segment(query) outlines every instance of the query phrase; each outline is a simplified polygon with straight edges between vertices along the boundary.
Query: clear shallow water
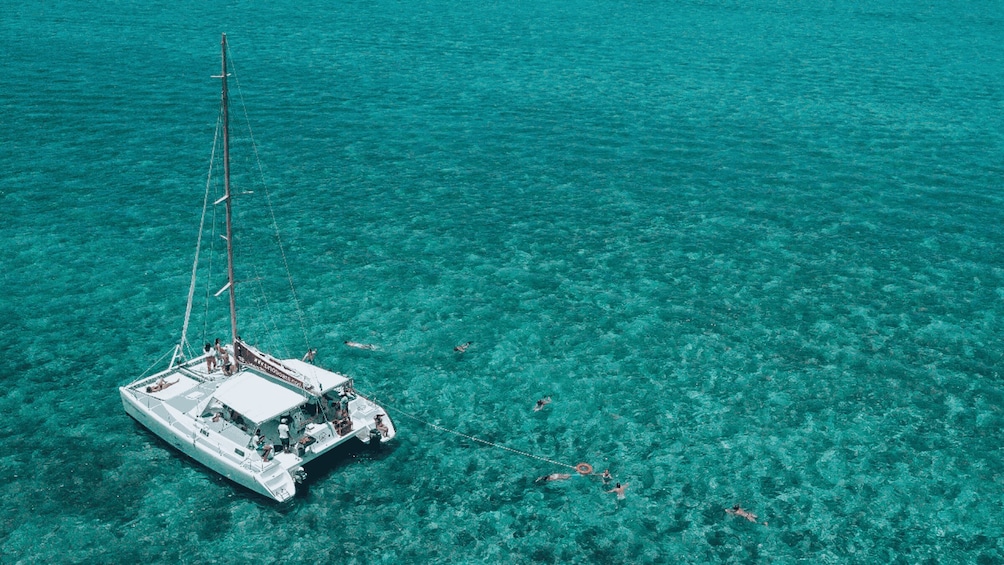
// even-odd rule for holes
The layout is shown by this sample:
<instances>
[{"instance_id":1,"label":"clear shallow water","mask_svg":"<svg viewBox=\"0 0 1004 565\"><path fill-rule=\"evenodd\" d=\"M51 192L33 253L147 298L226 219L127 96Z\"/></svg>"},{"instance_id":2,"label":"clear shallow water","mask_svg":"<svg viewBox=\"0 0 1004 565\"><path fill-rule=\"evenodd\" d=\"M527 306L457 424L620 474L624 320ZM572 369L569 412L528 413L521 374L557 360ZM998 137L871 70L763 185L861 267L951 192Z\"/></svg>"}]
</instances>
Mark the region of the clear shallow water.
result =
<instances>
[{"instance_id":1,"label":"clear shallow water","mask_svg":"<svg viewBox=\"0 0 1004 565\"><path fill-rule=\"evenodd\" d=\"M505 5L492 3L174 4L169 8L126 2L6 6L1 20L0 193L3 209L2 396L2 562L631 562L1002 562L1001 336L1004 272L1000 268L1003 19L999 5L884 3L625 4L599 1ZM124 415L116 389L167 352L180 329L217 96L219 32L227 31L313 344L325 365L348 373L389 405L431 422L562 463L588 462L631 484L622 503L589 478L537 486L534 477L566 469L437 431L393 411L401 440L381 453L351 452L314 473L306 495L279 509L182 459ZM302 354L300 324L268 334L249 319L244 335ZM740 502L768 526L730 518L722 509ZM345 339L377 343L376 353L345 350ZM530 408L544 394L555 402L537 414ZM470 339L475 345L460 358L451 347Z\"/></svg>"}]
</instances>

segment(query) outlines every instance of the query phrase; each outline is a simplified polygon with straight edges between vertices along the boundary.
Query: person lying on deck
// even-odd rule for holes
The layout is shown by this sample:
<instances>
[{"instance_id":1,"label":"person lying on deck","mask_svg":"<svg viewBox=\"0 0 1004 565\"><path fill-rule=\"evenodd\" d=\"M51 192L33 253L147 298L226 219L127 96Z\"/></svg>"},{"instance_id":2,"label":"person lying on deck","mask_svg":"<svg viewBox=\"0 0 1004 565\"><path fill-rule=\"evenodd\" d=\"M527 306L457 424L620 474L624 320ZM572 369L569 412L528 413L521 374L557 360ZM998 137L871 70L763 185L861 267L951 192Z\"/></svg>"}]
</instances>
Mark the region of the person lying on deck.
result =
<instances>
[{"instance_id":1,"label":"person lying on deck","mask_svg":"<svg viewBox=\"0 0 1004 565\"><path fill-rule=\"evenodd\" d=\"M169 382L161 378L156 384L146 387L146 392L151 393L160 391L165 389L180 381L180 377L173 382Z\"/></svg>"}]
</instances>

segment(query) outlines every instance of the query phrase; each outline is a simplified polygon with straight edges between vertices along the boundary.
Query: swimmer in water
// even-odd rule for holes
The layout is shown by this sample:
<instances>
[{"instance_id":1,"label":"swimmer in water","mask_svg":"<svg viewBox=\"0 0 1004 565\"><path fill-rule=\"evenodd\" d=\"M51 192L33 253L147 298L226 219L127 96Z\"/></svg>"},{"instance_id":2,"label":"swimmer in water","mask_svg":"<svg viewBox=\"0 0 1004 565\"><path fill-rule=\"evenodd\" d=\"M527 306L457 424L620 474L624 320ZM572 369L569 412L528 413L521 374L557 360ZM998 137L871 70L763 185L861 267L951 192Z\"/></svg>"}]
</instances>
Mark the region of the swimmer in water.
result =
<instances>
[{"instance_id":1,"label":"swimmer in water","mask_svg":"<svg viewBox=\"0 0 1004 565\"><path fill-rule=\"evenodd\" d=\"M534 482L546 482L562 480L568 480L571 476L570 474L560 473L553 473L553 474L542 476L537 478Z\"/></svg>"},{"instance_id":2,"label":"swimmer in water","mask_svg":"<svg viewBox=\"0 0 1004 565\"><path fill-rule=\"evenodd\" d=\"M746 520L756 523L758 516L744 509L738 504L732 507L724 510L729 514L745 518Z\"/></svg>"},{"instance_id":3,"label":"swimmer in water","mask_svg":"<svg viewBox=\"0 0 1004 565\"><path fill-rule=\"evenodd\" d=\"M601 478L602 476L603 483L606 487L609 483L612 479L612 475L610 473L608 469L602 473Z\"/></svg>"},{"instance_id":4,"label":"swimmer in water","mask_svg":"<svg viewBox=\"0 0 1004 565\"><path fill-rule=\"evenodd\" d=\"M534 411L539 411L543 409L546 405L551 403L552 401L550 396L537 400Z\"/></svg>"},{"instance_id":5,"label":"swimmer in water","mask_svg":"<svg viewBox=\"0 0 1004 565\"><path fill-rule=\"evenodd\" d=\"M615 488L606 492L611 493L617 493L617 499L621 500L625 499L625 489L630 485L627 483L623 484L617 483L616 484Z\"/></svg>"},{"instance_id":6,"label":"swimmer in water","mask_svg":"<svg viewBox=\"0 0 1004 565\"><path fill-rule=\"evenodd\" d=\"M455 352L464 353L469 348L472 343L471 340L460 345L455 346L454 349Z\"/></svg>"},{"instance_id":7,"label":"swimmer in water","mask_svg":"<svg viewBox=\"0 0 1004 565\"><path fill-rule=\"evenodd\" d=\"M373 350L377 349L377 346L369 344L365 344L357 342L351 341L345 341L344 344L349 347L365 350Z\"/></svg>"}]
</instances>

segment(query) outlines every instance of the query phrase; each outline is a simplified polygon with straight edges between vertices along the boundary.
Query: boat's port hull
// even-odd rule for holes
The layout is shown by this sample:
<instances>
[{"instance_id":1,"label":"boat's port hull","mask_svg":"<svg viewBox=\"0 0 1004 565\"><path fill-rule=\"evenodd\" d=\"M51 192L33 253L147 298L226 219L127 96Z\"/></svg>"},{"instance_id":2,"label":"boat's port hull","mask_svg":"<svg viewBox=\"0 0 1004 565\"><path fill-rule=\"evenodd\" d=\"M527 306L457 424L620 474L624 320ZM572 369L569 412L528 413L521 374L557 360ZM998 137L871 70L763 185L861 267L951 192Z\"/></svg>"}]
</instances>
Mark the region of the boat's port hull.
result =
<instances>
[{"instance_id":1,"label":"boat's port hull","mask_svg":"<svg viewBox=\"0 0 1004 565\"><path fill-rule=\"evenodd\" d=\"M141 425L180 451L203 465L238 484L275 501L283 502L292 498L296 490L295 482L289 472L277 466L265 466L265 472L254 472L236 462L237 453L231 458L216 444L201 440L199 432L184 425L183 420L176 420L173 425L142 406L141 401L126 389L121 389L121 395L125 411ZM266 482L277 483L271 491L265 486ZM278 472L286 478L277 477Z\"/></svg>"}]
</instances>

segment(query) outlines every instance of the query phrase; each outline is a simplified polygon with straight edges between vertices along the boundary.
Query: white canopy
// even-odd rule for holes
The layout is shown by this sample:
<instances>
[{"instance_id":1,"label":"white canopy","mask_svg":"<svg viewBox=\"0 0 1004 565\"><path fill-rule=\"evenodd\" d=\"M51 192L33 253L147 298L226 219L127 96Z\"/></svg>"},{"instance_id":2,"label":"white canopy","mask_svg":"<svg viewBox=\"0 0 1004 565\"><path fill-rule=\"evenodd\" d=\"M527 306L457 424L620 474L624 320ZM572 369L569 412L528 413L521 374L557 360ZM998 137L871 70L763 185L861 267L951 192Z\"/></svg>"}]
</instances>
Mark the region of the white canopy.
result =
<instances>
[{"instance_id":1,"label":"white canopy","mask_svg":"<svg viewBox=\"0 0 1004 565\"><path fill-rule=\"evenodd\" d=\"M289 368L306 377L307 382L319 387L319 393L324 393L347 382L349 378L343 375L329 371L315 365L296 359L282 360L282 364Z\"/></svg>"},{"instance_id":2,"label":"white canopy","mask_svg":"<svg viewBox=\"0 0 1004 565\"><path fill-rule=\"evenodd\" d=\"M306 396L248 371L243 371L219 387L213 397L254 423L259 424L292 410L306 401Z\"/></svg>"}]
</instances>

